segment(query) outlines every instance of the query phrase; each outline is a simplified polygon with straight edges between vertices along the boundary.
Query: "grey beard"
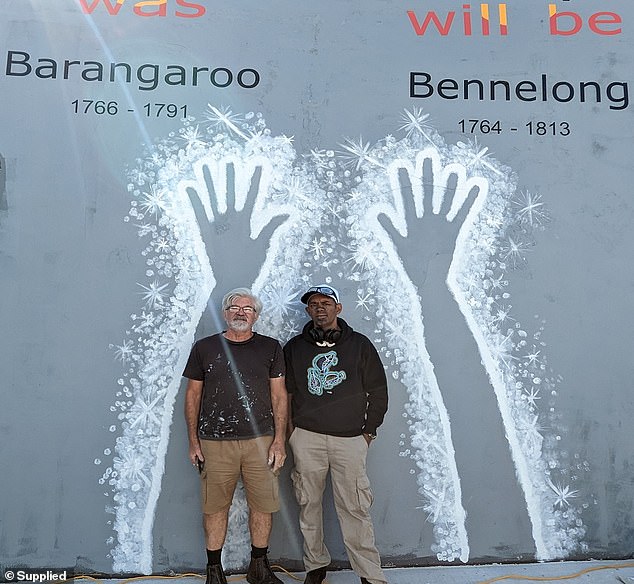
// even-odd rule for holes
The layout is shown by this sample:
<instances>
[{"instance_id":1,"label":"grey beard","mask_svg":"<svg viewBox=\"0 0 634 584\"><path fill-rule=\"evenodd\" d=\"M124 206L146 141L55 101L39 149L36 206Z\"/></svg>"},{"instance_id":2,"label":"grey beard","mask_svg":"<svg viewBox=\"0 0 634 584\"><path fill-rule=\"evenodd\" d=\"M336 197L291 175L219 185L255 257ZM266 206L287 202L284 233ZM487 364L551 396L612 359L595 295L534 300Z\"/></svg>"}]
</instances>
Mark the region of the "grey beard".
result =
<instances>
[{"instance_id":1,"label":"grey beard","mask_svg":"<svg viewBox=\"0 0 634 584\"><path fill-rule=\"evenodd\" d=\"M248 322L239 320L235 320L228 323L229 328L234 331L239 332L246 332L250 327Z\"/></svg>"}]
</instances>

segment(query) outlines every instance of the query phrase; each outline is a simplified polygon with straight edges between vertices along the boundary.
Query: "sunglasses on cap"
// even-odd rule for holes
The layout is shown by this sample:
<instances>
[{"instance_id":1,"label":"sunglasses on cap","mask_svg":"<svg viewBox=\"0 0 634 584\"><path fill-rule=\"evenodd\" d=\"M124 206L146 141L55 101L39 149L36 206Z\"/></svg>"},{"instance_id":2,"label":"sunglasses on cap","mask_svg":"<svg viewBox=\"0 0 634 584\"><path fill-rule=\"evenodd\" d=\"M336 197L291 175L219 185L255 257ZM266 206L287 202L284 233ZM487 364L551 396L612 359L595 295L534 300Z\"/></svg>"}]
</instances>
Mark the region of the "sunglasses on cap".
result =
<instances>
[{"instance_id":1,"label":"sunglasses on cap","mask_svg":"<svg viewBox=\"0 0 634 584\"><path fill-rule=\"evenodd\" d=\"M337 303L339 303L339 296L338 291L334 288L330 286L324 285L320 285L311 287L302 295L301 300L302 303L307 304L310 297L315 294L321 294L331 298Z\"/></svg>"}]
</instances>

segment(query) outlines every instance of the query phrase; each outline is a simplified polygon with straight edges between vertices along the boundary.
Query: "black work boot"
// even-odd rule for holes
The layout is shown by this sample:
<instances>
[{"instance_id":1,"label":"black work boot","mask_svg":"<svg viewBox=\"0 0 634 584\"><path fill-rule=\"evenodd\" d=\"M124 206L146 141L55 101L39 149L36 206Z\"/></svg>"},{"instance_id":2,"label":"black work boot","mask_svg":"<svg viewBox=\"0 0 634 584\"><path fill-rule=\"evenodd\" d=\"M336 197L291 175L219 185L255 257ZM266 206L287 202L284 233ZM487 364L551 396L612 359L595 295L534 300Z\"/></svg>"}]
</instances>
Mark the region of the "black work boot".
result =
<instances>
[{"instance_id":1,"label":"black work boot","mask_svg":"<svg viewBox=\"0 0 634 584\"><path fill-rule=\"evenodd\" d=\"M370 584L370 583L366 578L362 577L360 577L360 580L361 584Z\"/></svg>"},{"instance_id":2,"label":"black work boot","mask_svg":"<svg viewBox=\"0 0 634 584\"><path fill-rule=\"evenodd\" d=\"M307 572L305 577L304 584L321 584L325 578L327 571L326 567L322 567L317 569L313 570Z\"/></svg>"},{"instance_id":3,"label":"black work boot","mask_svg":"<svg viewBox=\"0 0 634 584\"><path fill-rule=\"evenodd\" d=\"M206 584L228 584L222 568L221 564L208 564L206 571Z\"/></svg>"},{"instance_id":4,"label":"black work boot","mask_svg":"<svg viewBox=\"0 0 634 584\"><path fill-rule=\"evenodd\" d=\"M251 558L246 577L248 584L284 584L282 580L275 576L270 566L267 555L259 558Z\"/></svg>"}]
</instances>

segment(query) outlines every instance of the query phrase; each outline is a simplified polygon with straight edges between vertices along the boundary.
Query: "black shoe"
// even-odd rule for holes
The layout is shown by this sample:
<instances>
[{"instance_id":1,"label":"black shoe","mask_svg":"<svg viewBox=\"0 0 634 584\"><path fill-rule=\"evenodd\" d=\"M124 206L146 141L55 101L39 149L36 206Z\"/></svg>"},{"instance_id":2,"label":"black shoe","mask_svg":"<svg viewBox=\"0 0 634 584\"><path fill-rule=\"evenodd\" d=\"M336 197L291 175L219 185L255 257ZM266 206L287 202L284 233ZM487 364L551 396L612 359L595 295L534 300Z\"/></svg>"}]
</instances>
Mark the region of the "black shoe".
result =
<instances>
[{"instance_id":1,"label":"black shoe","mask_svg":"<svg viewBox=\"0 0 634 584\"><path fill-rule=\"evenodd\" d=\"M317 569L307 572L305 577L304 584L321 584L324 579L325 579L327 571L326 567L322 567Z\"/></svg>"},{"instance_id":2,"label":"black shoe","mask_svg":"<svg viewBox=\"0 0 634 584\"><path fill-rule=\"evenodd\" d=\"M221 564L214 564L212 565L208 564L206 571L206 584L228 584L222 568Z\"/></svg>"},{"instance_id":3,"label":"black shoe","mask_svg":"<svg viewBox=\"0 0 634 584\"><path fill-rule=\"evenodd\" d=\"M282 580L275 576L270 566L267 555L259 558L251 558L246 577L248 584L284 584Z\"/></svg>"},{"instance_id":4,"label":"black shoe","mask_svg":"<svg viewBox=\"0 0 634 584\"><path fill-rule=\"evenodd\" d=\"M370 583L366 578L362 577L360 579L361 584L370 584Z\"/></svg>"}]
</instances>

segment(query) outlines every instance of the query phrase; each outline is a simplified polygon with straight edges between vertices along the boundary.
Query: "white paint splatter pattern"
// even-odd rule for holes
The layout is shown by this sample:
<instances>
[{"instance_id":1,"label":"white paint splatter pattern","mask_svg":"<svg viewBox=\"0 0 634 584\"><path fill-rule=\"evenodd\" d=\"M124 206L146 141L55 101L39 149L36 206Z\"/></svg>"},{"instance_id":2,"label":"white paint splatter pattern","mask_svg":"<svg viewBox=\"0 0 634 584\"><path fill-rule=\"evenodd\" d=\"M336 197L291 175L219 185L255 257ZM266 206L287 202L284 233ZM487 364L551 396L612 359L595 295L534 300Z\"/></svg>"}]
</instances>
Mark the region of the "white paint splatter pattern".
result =
<instances>
[{"instance_id":1,"label":"white paint splatter pattern","mask_svg":"<svg viewBox=\"0 0 634 584\"><path fill-rule=\"evenodd\" d=\"M118 432L112 464L104 473L99 483L111 485L116 541L112 554L114 572L152 573L152 525L164 469L164 461L175 398L197 325L218 279L208 258L185 188L201 181L199 174L202 165L221 167L228 159L237 166L251 167L257 163L263 164L268 172L266 185L260 188L251 223L251 237L255 238L272 217L284 213L290 216L281 232L295 241L304 239L304 232L294 219L300 206L287 207L297 197L308 197L301 208L314 210L313 216L319 216L318 197L310 197L311 186L293 164L295 155L287 137L272 137L260 115L234 116L229 112L210 107L208 129L204 130L189 119L179 133L161 141L130 173L131 210L125 220L134 224L147 244L142 253L147 265L147 283L139 283L143 304L140 314L131 315L132 324L120 346L114 347L116 356L127 368L118 382L120 387L112 411L118 413L119 424L111 426L111 432ZM224 561L227 568L241 566L244 554L241 544L249 538L243 517L246 506L243 493L239 490L231 516L229 542L225 549ZM277 256L281 238L278 232L270 241L269 257ZM301 246L296 250L287 250L288 265L298 265ZM284 306L278 304L269 319L277 325L284 312ZM265 280L268 273L279 271L265 266L261 272ZM236 193L241 193L236 172ZM272 286L269 296L280 289ZM291 272L282 282L294 278Z\"/></svg>"},{"instance_id":2,"label":"white paint splatter pattern","mask_svg":"<svg viewBox=\"0 0 634 584\"><path fill-rule=\"evenodd\" d=\"M358 290L359 298L374 296L380 318L375 332L385 345L394 373L409 390L409 403L407 407L411 446L401 453L414 461L419 488L437 540L432 548L440 561L468 560L469 552L459 478L456 468L448 418L425 345L422 321L415 322L414 334L404 335L403 331L412 329L411 314L421 314L420 300L389 238L376 219L381 212L390 217L397 230L406 231L401 198L394 195L397 169L408 168L410 175L421 175L417 164L428 158L434 166L433 212L440 208L439 192L450 173L458 174L458 191L447 219L454 217L472 186L478 185L481 193L460 230L447 282L476 340L495 392L519 479L526 498L538 559L546 560L565 557L584 546L582 539L585 532L579 509L572 508L571 500L578 492L552 486L551 476L560 475L573 481L565 453L558 448L559 434L551 438L539 424L544 415L537 406L540 390L554 398L557 381L548 375L546 360L541 354L541 329L533 336L534 344L528 343L529 334L516 322L510 325L510 295L505 291L507 271L525 266L533 230L547 222L548 216L539 196L516 192L515 180L510 170L497 163L477 142L450 145L427 123L427 114L415 110L404 115L406 135L401 141L389 136L372 147L357 148L357 166L363 173L363 182L350 205L349 223L355 246L353 261L361 268L357 278L365 285ZM548 417L551 428L557 427L552 402ZM414 191L415 204L420 212L422 194Z\"/></svg>"},{"instance_id":3,"label":"white paint splatter pattern","mask_svg":"<svg viewBox=\"0 0 634 584\"><path fill-rule=\"evenodd\" d=\"M205 124L186 119L180 132L160 141L130 172L131 209L125 220L134 223L143 242L147 281L139 284L142 304L120 344L111 346L125 368L112 409L119 421L110 428L117 436L112 462L99 481L110 486L116 538L110 538L114 572L152 573L152 525L161 482L174 400L196 328L217 280L221 280L207 254L184 186L201 183L200 165L219 168L226 160L249 169L257 162L267 173L250 221L253 240L276 215L287 214L289 218L274 232L263 266L252 286L266 304L258 329L284 340L297 333L304 315L298 296L308 284L336 279L358 282L356 309L375 324L375 339L392 373L408 390L407 420L411 447L405 447L406 435L402 434L402 456L410 456L425 511L434 527L433 550L441 561L468 560L469 549L449 423L425 344L421 321L412 335L404 336L404 315L414 308L421 314L419 298L385 232L375 224L378 210L392 217L398 228L398 199L393 196L394 169L405 163L415 165L417 156L432 157L441 168L458 170L466 181L479 181L488 188L462 229L448 282L479 345L496 393L527 502L539 559L563 558L583 546L584 529L577 501L579 493L568 484L576 479L566 453L560 447L561 433L554 405L558 381L548 369L542 340L543 324L532 335L512 318L507 272L524 268L533 233L549 220L540 195L516 193L513 175L475 142L450 145L431 127L427 114L417 110L405 112L401 140L390 135L374 145L351 139L342 143L343 153L319 149L297 162L290 138L271 135L260 113L241 116L210 106ZM223 562L227 568L242 568L248 557L245 496L239 488L230 515L230 526ZM393 302L398 288L402 302ZM376 320L365 313L376 309ZM548 433L541 422L548 418Z\"/></svg>"}]
</instances>

